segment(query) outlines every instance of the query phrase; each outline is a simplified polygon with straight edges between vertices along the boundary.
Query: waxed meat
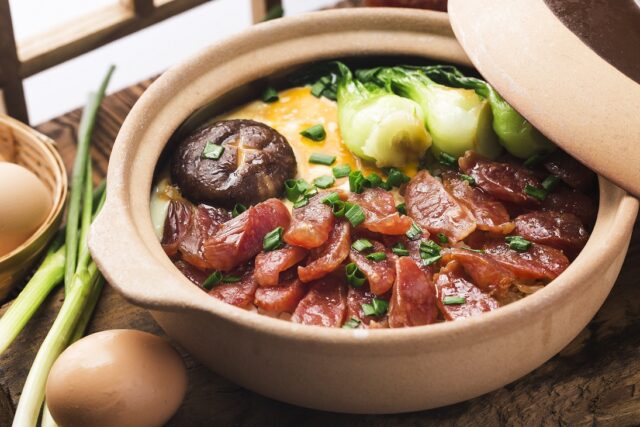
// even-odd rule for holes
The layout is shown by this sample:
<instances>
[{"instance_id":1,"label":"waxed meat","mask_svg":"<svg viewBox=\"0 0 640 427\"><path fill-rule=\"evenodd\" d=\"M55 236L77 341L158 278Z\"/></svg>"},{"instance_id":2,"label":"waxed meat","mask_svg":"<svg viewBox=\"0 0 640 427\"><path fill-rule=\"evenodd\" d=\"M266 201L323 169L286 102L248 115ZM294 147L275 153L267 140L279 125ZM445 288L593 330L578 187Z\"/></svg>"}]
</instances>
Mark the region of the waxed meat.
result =
<instances>
[{"instance_id":1,"label":"waxed meat","mask_svg":"<svg viewBox=\"0 0 640 427\"><path fill-rule=\"evenodd\" d=\"M363 210L365 214L365 221L360 226L373 232L389 235L401 235L407 232L412 225L412 220L408 216L400 215L396 208L395 200L392 193L379 188L369 188L364 190L362 194L354 193L349 194L349 201L358 204Z\"/></svg>"},{"instance_id":2,"label":"waxed meat","mask_svg":"<svg viewBox=\"0 0 640 427\"><path fill-rule=\"evenodd\" d=\"M324 244L327 240L333 228L334 222L334 215L330 206L322 202L323 198L329 193L319 193L311 198L307 205L293 209L291 223L284 235L284 240L291 245L303 247L309 249L316 248Z\"/></svg>"},{"instance_id":3,"label":"waxed meat","mask_svg":"<svg viewBox=\"0 0 640 427\"><path fill-rule=\"evenodd\" d=\"M255 297L254 304L260 309L271 314L276 315L283 313L293 313L299 303L305 295L307 290L307 285L302 282L296 277L277 286L263 287L258 287L255 293Z\"/></svg>"},{"instance_id":4,"label":"waxed meat","mask_svg":"<svg viewBox=\"0 0 640 427\"><path fill-rule=\"evenodd\" d=\"M454 242L462 240L475 230L476 222L469 210L456 201L445 189L440 180L430 175L428 171L420 171L407 185L405 191L405 202L408 215L412 217L418 225L432 234L443 233Z\"/></svg>"},{"instance_id":5,"label":"waxed meat","mask_svg":"<svg viewBox=\"0 0 640 427\"><path fill-rule=\"evenodd\" d=\"M254 274L259 285L265 287L278 285L281 273L296 265L306 258L308 251L300 247L287 245L285 247L267 252L262 252L257 255L255 259L255 267Z\"/></svg>"},{"instance_id":6,"label":"waxed meat","mask_svg":"<svg viewBox=\"0 0 640 427\"><path fill-rule=\"evenodd\" d=\"M298 266L298 274L300 279L304 282L308 282L319 279L336 270L348 256L350 251L350 225L345 221L338 221L335 225L327 241L322 246L311 251L306 266Z\"/></svg>"},{"instance_id":7,"label":"waxed meat","mask_svg":"<svg viewBox=\"0 0 640 427\"><path fill-rule=\"evenodd\" d=\"M434 285L430 277L423 272L410 257L401 257L396 260L396 278L389 307L389 313L388 318L389 326L393 328L425 325L434 323L437 318L436 294Z\"/></svg>"},{"instance_id":8,"label":"waxed meat","mask_svg":"<svg viewBox=\"0 0 640 427\"><path fill-rule=\"evenodd\" d=\"M223 224L216 233L204 242L204 258L209 268L223 271L227 271L251 259L262 250L264 236L278 227L286 228L290 221L290 214L285 205L279 199L269 199L250 208L241 214Z\"/></svg>"},{"instance_id":9,"label":"waxed meat","mask_svg":"<svg viewBox=\"0 0 640 427\"><path fill-rule=\"evenodd\" d=\"M562 150L557 150L544 160L543 164L546 170L551 174L559 178L568 185L573 188L583 191L588 191L592 188L596 178L596 174L592 171Z\"/></svg>"},{"instance_id":10,"label":"waxed meat","mask_svg":"<svg viewBox=\"0 0 640 427\"><path fill-rule=\"evenodd\" d=\"M518 216L514 221L516 226L514 233L532 242L538 243L553 247L561 250L570 257L574 258L586 244L589 237L589 234L578 217L570 213L564 213L552 211L537 211Z\"/></svg>"},{"instance_id":11,"label":"waxed meat","mask_svg":"<svg viewBox=\"0 0 640 427\"><path fill-rule=\"evenodd\" d=\"M384 294L390 290L395 280L395 267L394 256L391 252L387 252L384 245L376 241L371 241L373 248L366 252L361 252L351 247L349 256L350 260L364 273L372 293L376 295L380 295ZM377 261L368 259L367 255L374 252L378 252L385 253L386 259Z\"/></svg>"},{"instance_id":12,"label":"waxed meat","mask_svg":"<svg viewBox=\"0 0 640 427\"><path fill-rule=\"evenodd\" d=\"M291 319L295 323L332 327L340 327L344 323L347 311L347 288L342 274L332 274L309 284L309 291L299 303L294 312Z\"/></svg>"}]
</instances>

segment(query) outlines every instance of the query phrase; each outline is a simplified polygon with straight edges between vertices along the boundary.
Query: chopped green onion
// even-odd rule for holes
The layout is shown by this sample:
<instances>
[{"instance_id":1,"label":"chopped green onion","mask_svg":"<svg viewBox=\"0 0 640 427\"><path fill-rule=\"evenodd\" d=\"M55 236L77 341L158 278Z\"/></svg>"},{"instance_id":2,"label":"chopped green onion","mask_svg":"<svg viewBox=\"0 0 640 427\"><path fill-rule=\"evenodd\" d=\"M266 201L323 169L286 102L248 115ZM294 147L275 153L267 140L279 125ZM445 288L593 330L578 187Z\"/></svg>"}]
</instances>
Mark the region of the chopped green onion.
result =
<instances>
[{"instance_id":1,"label":"chopped green onion","mask_svg":"<svg viewBox=\"0 0 640 427\"><path fill-rule=\"evenodd\" d=\"M305 197L304 197L293 203L293 208L300 208L305 206L309 204L309 199Z\"/></svg>"},{"instance_id":2,"label":"chopped green onion","mask_svg":"<svg viewBox=\"0 0 640 427\"><path fill-rule=\"evenodd\" d=\"M443 233L438 233L437 236L440 242L444 244L449 243L449 240L447 236Z\"/></svg>"},{"instance_id":3,"label":"chopped green onion","mask_svg":"<svg viewBox=\"0 0 640 427\"><path fill-rule=\"evenodd\" d=\"M382 182L382 178L378 175L374 173L370 173L365 179L365 185L372 188L379 187Z\"/></svg>"},{"instance_id":4,"label":"chopped green onion","mask_svg":"<svg viewBox=\"0 0 640 427\"><path fill-rule=\"evenodd\" d=\"M355 329L359 327L361 322L359 319L353 316L347 321L346 321L342 327L342 328L347 329Z\"/></svg>"},{"instance_id":5,"label":"chopped green onion","mask_svg":"<svg viewBox=\"0 0 640 427\"><path fill-rule=\"evenodd\" d=\"M288 200L293 202L297 200L300 196L300 192L298 186L297 180L289 179L285 181L285 194Z\"/></svg>"},{"instance_id":6,"label":"chopped green onion","mask_svg":"<svg viewBox=\"0 0 640 427\"><path fill-rule=\"evenodd\" d=\"M410 178L399 170L391 167L388 171L388 175L386 183L392 187L399 187L403 184L409 182Z\"/></svg>"},{"instance_id":7,"label":"chopped green onion","mask_svg":"<svg viewBox=\"0 0 640 427\"><path fill-rule=\"evenodd\" d=\"M392 247L392 252L397 255L400 256L408 256L409 252L406 248L402 243L398 243Z\"/></svg>"},{"instance_id":8,"label":"chopped green onion","mask_svg":"<svg viewBox=\"0 0 640 427\"><path fill-rule=\"evenodd\" d=\"M352 205L345 202L341 201L343 200L339 200L331 204L331 205L334 216L340 218L345 216L346 212L349 208Z\"/></svg>"},{"instance_id":9,"label":"chopped green onion","mask_svg":"<svg viewBox=\"0 0 640 427\"><path fill-rule=\"evenodd\" d=\"M504 238L506 242L510 248L519 252L524 252L528 250L532 245L532 243L520 236L508 236Z\"/></svg>"},{"instance_id":10,"label":"chopped green onion","mask_svg":"<svg viewBox=\"0 0 640 427\"><path fill-rule=\"evenodd\" d=\"M219 271L215 271L203 282L202 287L208 290L210 290L216 285L220 283L222 279L222 275Z\"/></svg>"},{"instance_id":11,"label":"chopped green onion","mask_svg":"<svg viewBox=\"0 0 640 427\"><path fill-rule=\"evenodd\" d=\"M279 248L283 245L282 238L284 230L283 227L278 227L266 234L263 239L263 249L266 251L271 251Z\"/></svg>"},{"instance_id":12,"label":"chopped green onion","mask_svg":"<svg viewBox=\"0 0 640 427\"><path fill-rule=\"evenodd\" d=\"M529 184L528 183L525 187L524 192L528 195L540 201L542 201L546 198L547 194L546 190L535 187Z\"/></svg>"},{"instance_id":13,"label":"chopped green onion","mask_svg":"<svg viewBox=\"0 0 640 427\"><path fill-rule=\"evenodd\" d=\"M321 202L328 205L332 206L335 202L341 201L340 198L339 194L336 192L332 192L323 197L321 201Z\"/></svg>"},{"instance_id":14,"label":"chopped green onion","mask_svg":"<svg viewBox=\"0 0 640 427\"><path fill-rule=\"evenodd\" d=\"M326 133L324 128L322 124L317 124L300 132L301 135L307 138L317 142L322 141L326 138Z\"/></svg>"},{"instance_id":15,"label":"chopped green onion","mask_svg":"<svg viewBox=\"0 0 640 427\"><path fill-rule=\"evenodd\" d=\"M345 213L345 216L349 221L353 227L356 227L365 221L365 214L363 210L360 206L356 204L352 204L349 208Z\"/></svg>"},{"instance_id":16,"label":"chopped green onion","mask_svg":"<svg viewBox=\"0 0 640 427\"><path fill-rule=\"evenodd\" d=\"M548 177L544 179L542 183L542 187L548 192L552 191L559 185L561 181L558 177L551 175L548 176Z\"/></svg>"},{"instance_id":17,"label":"chopped green onion","mask_svg":"<svg viewBox=\"0 0 640 427\"><path fill-rule=\"evenodd\" d=\"M351 168L349 165L345 164L344 165L340 165L333 167L332 171L335 178L341 178L349 176L351 172Z\"/></svg>"},{"instance_id":18,"label":"chopped green onion","mask_svg":"<svg viewBox=\"0 0 640 427\"><path fill-rule=\"evenodd\" d=\"M352 244L352 248L358 252L362 252L373 248L373 244L368 240L366 239L358 239Z\"/></svg>"},{"instance_id":19,"label":"chopped green onion","mask_svg":"<svg viewBox=\"0 0 640 427\"><path fill-rule=\"evenodd\" d=\"M365 281L366 281L366 277L362 271L357 267L355 263L350 263L346 265L345 270L348 283L352 286L358 288L364 285Z\"/></svg>"},{"instance_id":20,"label":"chopped green onion","mask_svg":"<svg viewBox=\"0 0 640 427\"><path fill-rule=\"evenodd\" d=\"M476 183L475 179L471 176L464 174L460 174L460 178L465 181L468 182L470 186L475 186L476 184Z\"/></svg>"},{"instance_id":21,"label":"chopped green onion","mask_svg":"<svg viewBox=\"0 0 640 427\"><path fill-rule=\"evenodd\" d=\"M309 163L316 164L320 164L330 166L335 162L336 158L336 156L324 154L322 153L312 153L310 157L309 158Z\"/></svg>"},{"instance_id":22,"label":"chopped green onion","mask_svg":"<svg viewBox=\"0 0 640 427\"><path fill-rule=\"evenodd\" d=\"M247 210L247 208L245 205L237 203L234 207L232 211L232 217L236 217Z\"/></svg>"},{"instance_id":23,"label":"chopped green onion","mask_svg":"<svg viewBox=\"0 0 640 427\"><path fill-rule=\"evenodd\" d=\"M315 186L310 188L304 192L304 197L306 198L310 198L315 195L318 194L318 190Z\"/></svg>"},{"instance_id":24,"label":"chopped green onion","mask_svg":"<svg viewBox=\"0 0 640 427\"><path fill-rule=\"evenodd\" d=\"M234 275L230 275L228 276L224 276L221 281L224 283L235 283L240 281L242 277Z\"/></svg>"},{"instance_id":25,"label":"chopped green onion","mask_svg":"<svg viewBox=\"0 0 640 427\"><path fill-rule=\"evenodd\" d=\"M362 193L364 187L364 183L365 179L361 171L357 170L353 171L349 174L349 183L350 191L354 193Z\"/></svg>"},{"instance_id":26,"label":"chopped green onion","mask_svg":"<svg viewBox=\"0 0 640 427\"><path fill-rule=\"evenodd\" d=\"M535 154L527 159L523 164L525 167L530 168L536 166L542 162L547 156L548 155Z\"/></svg>"},{"instance_id":27,"label":"chopped green onion","mask_svg":"<svg viewBox=\"0 0 640 427\"><path fill-rule=\"evenodd\" d=\"M269 86L263 92L261 96L262 101L266 103L271 103L275 102L279 100L279 97L277 92L274 88Z\"/></svg>"},{"instance_id":28,"label":"chopped green onion","mask_svg":"<svg viewBox=\"0 0 640 427\"><path fill-rule=\"evenodd\" d=\"M387 256L385 252L373 252L375 253L368 254L366 257L367 259L378 262L379 261L386 260L387 258Z\"/></svg>"},{"instance_id":29,"label":"chopped green onion","mask_svg":"<svg viewBox=\"0 0 640 427\"><path fill-rule=\"evenodd\" d=\"M371 304L362 304L362 309L365 315L370 316L379 316L383 315L387 312L389 303L387 301L376 298L373 298Z\"/></svg>"},{"instance_id":30,"label":"chopped green onion","mask_svg":"<svg viewBox=\"0 0 640 427\"><path fill-rule=\"evenodd\" d=\"M443 152L442 152L439 157L439 162L442 164L447 166L456 168L458 166L457 159L453 156L447 153Z\"/></svg>"},{"instance_id":31,"label":"chopped green onion","mask_svg":"<svg viewBox=\"0 0 640 427\"><path fill-rule=\"evenodd\" d=\"M207 142L203 150L201 157L206 159L217 160L221 157L225 149L223 146L215 144L211 142Z\"/></svg>"},{"instance_id":32,"label":"chopped green onion","mask_svg":"<svg viewBox=\"0 0 640 427\"><path fill-rule=\"evenodd\" d=\"M411 227L406 233L407 238L411 240L416 240L423 234L423 230L414 222Z\"/></svg>"},{"instance_id":33,"label":"chopped green onion","mask_svg":"<svg viewBox=\"0 0 640 427\"><path fill-rule=\"evenodd\" d=\"M317 178L313 181L314 185L319 188L324 189L328 188L334 185L335 181L335 177L328 175L324 175Z\"/></svg>"},{"instance_id":34,"label":"chopped green onion","mask_svg":"<svg viewBox=\"0 0 640 427\"><path fill-rule=\"evenodd\" d=\"M320 79L314 83L311 87L311 93L314 97L318 98L321 97L322 93L325 89L326 88L328 83L329 83L329 79L325 76Z\"/></svg>"},{"instance_id":35,"label":"chopped green onion","mask_svg":"<svg viewBox=\"0 0 640 427\"><path fill-rule=\"evenodd\" d=\"M466 303L466 299L465 297L453 296L445 296L442 301L444 305L458 305Z\"/></svg>"},{"instance_id":36,"label":"chopped green onion","mask_svg":"<svg viewBox=\"0 0 640 427\"><path fill-rule=\"evenodd\" d=\"M424 265L428 266L440 260L441 256L441 247L432 240L420 242L419 252L420 250L420 256Z\"/></svg>"},{"instance_id":37,"label":"chopped green onion","mask_svg":"<svg viewBox=\"0 0 640 427\"><path fill-rule=\"evenodd\" d=\"M396 208L398 212L404 215L407 215L407 212L405 203L401 203L397 205Z\"/></svg>"}]
</instances>

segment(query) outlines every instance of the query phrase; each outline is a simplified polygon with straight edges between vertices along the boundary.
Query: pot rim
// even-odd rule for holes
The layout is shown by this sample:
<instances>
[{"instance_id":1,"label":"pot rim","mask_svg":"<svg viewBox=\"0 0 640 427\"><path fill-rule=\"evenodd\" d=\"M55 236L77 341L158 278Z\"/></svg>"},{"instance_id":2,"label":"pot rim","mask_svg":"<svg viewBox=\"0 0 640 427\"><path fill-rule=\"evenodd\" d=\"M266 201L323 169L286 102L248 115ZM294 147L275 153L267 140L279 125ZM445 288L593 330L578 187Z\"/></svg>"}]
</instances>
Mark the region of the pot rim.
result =
<instances>
[{"instance_id":1,"label":"pot rim","mask_svg":"<svg viewBox=\"0 0 640 427\"><path fill-rule=\"evenodd\" d=\"M154 310L180 312L198 311L212 315L226 322L283 339L291 339L312 345L337 344L344 346L376 345L382 349L400 343L410 343L417 339L440 345L439 350L452 346L466 345L495 335L508 333L550 312L591 280L595 271L608 268L608 261L626 249L638 210L638 201L600 176L600 204L595 229L603 226L601 219L606 209L616 227L608 231L608 243L599 245L591 238L581 253L563 273L549 285L532 295L491 312L467 319L409 328L369 330L348 330L296 324L235 307L206 295L179 272L162 250L153 232L148 205L154 167L168 138L157 149L130 142L145 138L154 124L153 130L169 136L177 129L177 125L159 122L169 118L168 106L173 97L188 96L193 100L201 96L199 79L205 79L211 64L221 68L230 52L273 47L293 34L311 37L332 32L349 33L355 41L357 32L374 32L380 36L393 32L418 37L436 37L453 41L459 50L429 55L432 59L469 64L454 38L446 14L438 12L377 8L372 9L335 10L318 12L262 23L211 47L165 73L147 89L127 117L117 137L109 165L106 204L92 228L89 245L95 261L109 282L126 298L135 304ZM401 51L387 52L386 56L401 55L427 56L418 49L403 46ZM147 155L152 164L144 164L142 173L133 168L133 160ZM202 105L191 102L188 108L180 109L181 122ZM373 56L375 50L355 51L355 42L350 45L351 56ZM264 66L259 76L266 77L279 70L275 67ZM147 192L137 199L132 195L142 187ZM296 65L311 62L297 57ZM117 236L128 236L125 243ZM239 85L230 85L226 92ZM318 54L315 59L326 59ZM412 350L408 345L403 352ZM218 96L209 94L213 100Z\"/></svg>"}]
</instances>

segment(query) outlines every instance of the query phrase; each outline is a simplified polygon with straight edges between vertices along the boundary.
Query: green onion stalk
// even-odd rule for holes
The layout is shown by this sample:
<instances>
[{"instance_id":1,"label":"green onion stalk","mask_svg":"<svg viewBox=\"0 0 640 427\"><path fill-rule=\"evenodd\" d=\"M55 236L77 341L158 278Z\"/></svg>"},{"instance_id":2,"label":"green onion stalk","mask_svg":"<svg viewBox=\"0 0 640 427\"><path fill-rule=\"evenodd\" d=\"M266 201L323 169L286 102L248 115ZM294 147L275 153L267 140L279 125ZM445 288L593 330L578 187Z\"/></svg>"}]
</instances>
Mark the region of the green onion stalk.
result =
<instances>
[{"instance_id":1,"label":"green onion stalk","mask_svg":"<svg viewBox=\"0 0 640 427\"><path fill-rule=\"evenodd\" d=\"M105 93L106 87L114 68L112 65L108 71L97 93L91 93L81 121L78 151L74 168L67 223L65 247L63 257L63 267L65 283L65 298L61 308L52 326L40 347L25 382L13 422L13 426L36 426L43 404L47 378L52 365L60 354L68 345L82 336L90 319L103 287L103 279L96 265L91 259L87 244L87 238L91 222L104 203L104 186L98 186L99 195L93 189L91 175L92 169L89 151L89 144L98 108ZM47 426L55 425L45 405L43 412L43 421Z\"/></svg>"}]
</instances>

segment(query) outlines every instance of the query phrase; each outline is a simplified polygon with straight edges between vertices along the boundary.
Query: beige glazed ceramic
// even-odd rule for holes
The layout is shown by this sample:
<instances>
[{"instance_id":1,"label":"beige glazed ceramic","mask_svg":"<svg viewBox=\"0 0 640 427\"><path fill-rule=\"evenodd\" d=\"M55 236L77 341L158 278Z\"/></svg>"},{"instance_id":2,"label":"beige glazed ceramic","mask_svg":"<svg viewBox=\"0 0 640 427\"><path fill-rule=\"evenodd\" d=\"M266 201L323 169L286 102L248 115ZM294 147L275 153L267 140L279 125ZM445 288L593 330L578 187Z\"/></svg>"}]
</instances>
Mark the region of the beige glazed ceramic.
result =
<instances>
[{"instance_id":1,"label":"beige glazed ceramic","mask_svg":"<svg viewBox=\"0 0 640 427\"><path fill-rule=\"evenodd\" d=\"M564 347L587 324L606 297L620 270L639 203L605 179L600 178L600 208L596 226L584 251L558 279L538 293L493 312L469 319L421 327L389 330L341 330L300 325L263 316L233 307L210 297L189 282L172 264L156 239L150 219L149 200L155 164L172 133L195 111L232 90L258 80L311 61L347 57L407 55L469 65L469 61L454 37L445 14L408 10L363 9L323 12L261 24L206 51L166 73L146 91L128 116L115 143L109 167L106 205L91 231L90 245L94 258L110 283L131 302L148 308L165 331L207 366L244 387L282 401L318 409L362 413L385 413L418 410L454 403L493 390L533 370Z\"/></svg>"}]
</instances>

